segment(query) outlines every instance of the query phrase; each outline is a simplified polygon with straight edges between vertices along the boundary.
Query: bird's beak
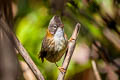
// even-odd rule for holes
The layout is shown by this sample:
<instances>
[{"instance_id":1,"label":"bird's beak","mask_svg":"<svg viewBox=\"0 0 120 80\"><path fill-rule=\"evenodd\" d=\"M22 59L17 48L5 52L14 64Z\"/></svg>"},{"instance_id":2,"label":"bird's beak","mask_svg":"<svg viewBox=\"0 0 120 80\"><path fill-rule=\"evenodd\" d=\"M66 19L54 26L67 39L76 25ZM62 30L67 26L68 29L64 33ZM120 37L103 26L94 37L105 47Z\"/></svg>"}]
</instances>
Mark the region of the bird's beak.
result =
<instances>
[{"instance_id":1,"label":"bird's beak","mask_svg":"<svg viewBox=\"0 0 120 80\"><path fill-rule=\"evenodd\" d=\"M64 24L61 24L60 27L63 28L64 26Z\"/></svg>"}]
</instances>

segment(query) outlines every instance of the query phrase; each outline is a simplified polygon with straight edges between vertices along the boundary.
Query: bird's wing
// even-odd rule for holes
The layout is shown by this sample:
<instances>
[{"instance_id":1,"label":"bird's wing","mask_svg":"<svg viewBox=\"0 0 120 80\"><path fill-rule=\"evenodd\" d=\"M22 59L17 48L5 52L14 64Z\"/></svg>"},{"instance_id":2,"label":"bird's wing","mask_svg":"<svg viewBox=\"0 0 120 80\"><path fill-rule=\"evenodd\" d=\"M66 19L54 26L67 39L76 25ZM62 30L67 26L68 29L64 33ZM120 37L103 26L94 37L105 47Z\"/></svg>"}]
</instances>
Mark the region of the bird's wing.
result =
<instances>
[{"instance_id":1,"label":"bird's wing","mask_svg":"<svg viewBox=\"0 0 120 80\"><path fill-rule=\"evenodd\" d=\"M48 52L51 51L52 51L53 47L52 49L53 45L50 45L53 43L53 39L51 38L47 38L45 37L42 42L42 45L41 50L39 54L39 58L41 58L42 62L44 61L44 57L46 57Z\"/></svg>"},{"instance_id":2,"label":"bird's wing","mask_svg":"<svg viewBox=\"0 0 120 80\"><path fill-rule=\"evenodd\" d=\"M41 50L39 54L39 59L40 57L43 63L44 59L45 55L46 57L47 51L45 49L45 48L47 44L47 42L45 41L47 41L45 37L42 42Z\"/></svg>"}]
</instances>

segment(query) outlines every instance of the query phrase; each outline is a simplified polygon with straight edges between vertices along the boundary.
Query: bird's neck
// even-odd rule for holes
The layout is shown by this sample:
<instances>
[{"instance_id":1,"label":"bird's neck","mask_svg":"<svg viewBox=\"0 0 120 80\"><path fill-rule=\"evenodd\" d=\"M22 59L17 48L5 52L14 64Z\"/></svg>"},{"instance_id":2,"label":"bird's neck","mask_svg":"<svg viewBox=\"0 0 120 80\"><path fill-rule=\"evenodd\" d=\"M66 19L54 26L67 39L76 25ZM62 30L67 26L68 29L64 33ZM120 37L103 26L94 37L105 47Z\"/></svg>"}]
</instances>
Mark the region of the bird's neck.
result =
<instances>
[{"instance_id":1,"label":"bird's neck","mask_svg":"<svg viewBox=\"0 0 120 80\"><path fill-rule=\"evenodd\" d=\"M47 28L47 35L46 33L47 37L51 38L52 36L53 38L53 36Z\"/></svg>"}]
</instances>

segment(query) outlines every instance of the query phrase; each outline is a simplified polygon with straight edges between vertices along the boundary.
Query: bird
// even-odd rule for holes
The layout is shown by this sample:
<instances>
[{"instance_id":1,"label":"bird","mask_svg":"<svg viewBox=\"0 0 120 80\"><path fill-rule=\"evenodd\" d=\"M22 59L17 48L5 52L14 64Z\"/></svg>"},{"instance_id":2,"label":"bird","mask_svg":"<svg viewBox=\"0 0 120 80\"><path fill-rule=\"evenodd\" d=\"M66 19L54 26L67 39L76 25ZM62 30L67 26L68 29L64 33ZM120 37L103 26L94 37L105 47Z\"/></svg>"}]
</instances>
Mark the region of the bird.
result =
<instances>
[{"instance_id":1,"label":"bird","mask_svg":"<svg viewBox=\"0 0 120 80\"><path fill-rule=\"evenodd\" d=\"M55 63L58 68L61 72L65 72L65 69L63 67L59 67L56 63L57 62L60 60L66 51L67 49L68 41L67 36L64 31L64 25L61 20L60 17L55 15L55 17L54 15L50 21L47 31L47 32L42 42L42 44L41 49L39 54L39 58L41 58L42 62L44 62L44 58L50 62L53 63Z\"/></svg>"}]
</instances>

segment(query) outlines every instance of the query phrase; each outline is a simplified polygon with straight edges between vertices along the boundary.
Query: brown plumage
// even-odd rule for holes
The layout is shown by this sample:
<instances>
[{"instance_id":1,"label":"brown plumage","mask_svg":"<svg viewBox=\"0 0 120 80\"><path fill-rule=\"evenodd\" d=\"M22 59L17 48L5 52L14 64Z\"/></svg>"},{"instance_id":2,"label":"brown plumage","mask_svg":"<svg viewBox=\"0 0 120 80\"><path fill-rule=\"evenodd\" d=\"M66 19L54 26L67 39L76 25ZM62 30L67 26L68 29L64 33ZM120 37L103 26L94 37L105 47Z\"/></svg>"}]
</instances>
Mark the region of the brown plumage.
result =
<instances>
[{"instance_id":1,"label":"brown plumage","mask_svg":"<svg viewBox=\"0 0 120 80\"><path fill-rule=\"evenodd\" d=\"M46 35L43 40L42 43L41 52L40 50L39 59L40 57L43 63L45 57L48 61L55 63L60 60L64 53L65 53L67 46L67 42L68 44L67 39L64 32L63 25L59 17L58 16L54 16L51 20L49 24L48 29Z\"/></svg>"}]
</instances>

